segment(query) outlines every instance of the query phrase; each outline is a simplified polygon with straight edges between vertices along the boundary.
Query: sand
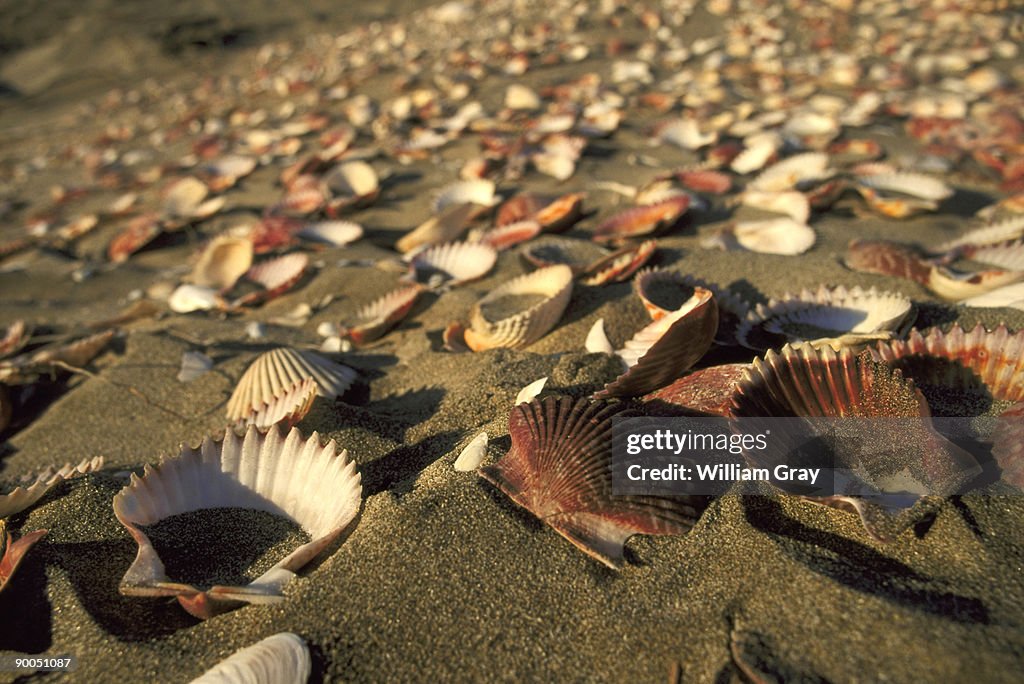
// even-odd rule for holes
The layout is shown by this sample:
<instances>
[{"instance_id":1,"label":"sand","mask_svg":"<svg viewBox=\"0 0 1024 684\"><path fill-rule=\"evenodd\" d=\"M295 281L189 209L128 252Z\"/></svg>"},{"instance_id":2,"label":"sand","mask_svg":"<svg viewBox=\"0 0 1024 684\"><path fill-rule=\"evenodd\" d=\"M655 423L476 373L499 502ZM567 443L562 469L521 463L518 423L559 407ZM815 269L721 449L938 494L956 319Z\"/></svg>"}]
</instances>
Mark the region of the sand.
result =
<instances>
[{"instance_id":1,"label":"sand","mask_svg":"<svg viewBox=\"0 0 1024 684\"><path fill-rule=\"evenodd\" d=\"M387 156L372 161L385 180L379 201L350 217L366 227L366 237L346 248L306 246L314 266L293 291L242 315L169 314L124 325L114 344L89 366L93 376L68 378L22 406L0 457L0 477L8 479L50 464L104 455L104 472L71 481L10 522L15 533L49 528L0 599L0 651L78 656L78 670L48 680L186 682L241 647L285 629L303 637L314 654L314 681L664 681L675 665L686 682L742 681L729 652L733 641L783 678L837 681L1014 681L1024 663L1024 502L1020 497L969 495L944 502L935 518L885 545L869 538L854 515L790 498L730 495L714 500L685 537L632 537L621 572L595 562L477 476L451 468L460 450L481 430L491 436L486 463L509 449L507 418L515 395L528 383L548 375L545 392L585 396L618 376L617 360L583 351L583 340L599 317L617 348L647 320L630 283L575 288L566 313L553 331L526 349L453 354L443 350L442 330L498 285L529 270L515 249L500 253L495 269L478 281L423 296L407 319L377 343L337 357L360 373L357 385L336 401L319 397L299 428L345 447L363 475L364 508L351 534L302 571L277 605L249 606L202 622L190 617L173 600L121 597L116 585L134 556L135 544L114 517L111 502L132 472L224 428L226 400L254 355L279 344L319 346L318 324L343 320L399 284L395 271L366 264L395 257L393 242L430 216L432 194L456 178L463 161L479 153L475 136L468 135L406 166ZM95 138L109 123L138 121L148 111L165 123L175 116L166 92L192 89L199 74L250 74L263 41L315 46L321 31L367 41L366 21L388 17L433 37L444 32L411 2L377 3L344 16L329 2L302 12L265 3L240 17L241 5L221 3L213 16L184 5L171 16L46 7L77 19L45 25L25 17L4 29L0 79L19 94L2 95L0 119L0 241L21 235L27 218L49 206L49 186L85 183L81 162L68 156L26 173L32 159ZM955 307L908 280L850 272L839 263L849 240L859 236L934 245L960 233L976 210L1006 195L970 164L944 176L958 193L938 211L898 222L863 213L852 197L811 220L819 240L799 258L702 249L699 240L730 217L721 197L664 238L652 263L732 287L754 302L825 283L899 290L915 300L918 327L949 324L1024 327L1022 311ZM107 265L104 250L122 223L106 220L67 250L31 250L0 262L0 324L23 318L57 333L116 315L141 294L180 281L205 239L256 217L280 197L274 166L261 168L230 193L225 211L199 226L164 236L117 268ZM520 189L555 194L588 189L596 180L635 184L698 160L699 154L646 143L646 129L664 116L634 107L613 138L592 141L571 179L561 183L532 171L498 187L505 197ZM610 73L602 45L619 32L592 8L579 33L597 48L585 62L533 68L520 78L494 72L474 85L474 97L497 112L507 84L518 80L538 89L589 72ZM586 241L595 226L629 201L610 192L590 191L585 205L594 212L566 235ZM919 152L889 119L863 131L898 155ZM213 370L186 384L175 379L185 351L202 351L213 359ZM360 81L357 89L380 100L392 97L399 71L389 67ZM699 9L679 33L686 43L721 30L722 19ZM144 92L141 102L103 110L100 103L114 84ZM187 154L188 136L152 147L150 164ZM616 14L628 44L649 38L630 11ZM297 328L270 324L305 303L316 309ZM80 200L74 210L96 210L119 194L105 189ZM273 524L256 546L259 553L295 532ZM714 351L705 362L750 361L752 351ZM255 93L247 106L276 109L282 97ZM251 340L244 331L250 321L265 322L266 337ZM471 35L473 26L455 24L449 35ZM146 20L153 28L143 37L129 30ZM95 37L97 24L111 32L110 44ZM539 17L540 4L522 6Z\"/></svg>"}]
</instances>

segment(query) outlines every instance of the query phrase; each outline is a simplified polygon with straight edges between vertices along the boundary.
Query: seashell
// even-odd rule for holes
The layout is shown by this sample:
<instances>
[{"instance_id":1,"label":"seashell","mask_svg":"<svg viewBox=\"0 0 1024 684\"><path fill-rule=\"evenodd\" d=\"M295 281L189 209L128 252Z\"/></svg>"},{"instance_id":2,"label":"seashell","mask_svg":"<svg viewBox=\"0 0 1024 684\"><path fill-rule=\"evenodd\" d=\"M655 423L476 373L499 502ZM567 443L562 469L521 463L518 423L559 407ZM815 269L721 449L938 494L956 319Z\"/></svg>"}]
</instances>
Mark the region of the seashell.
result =
<instances>
[{"instance_id":1,"label":"seashell","mask_svg":"<svg viewBox=\"0 0 1024 684\"><path fill-rule=\"evenodd\" d=\"M1016 240L1016 241L994 245L975 247L965 247L960 250L962 255L975 261L1013 271L1024 271L1024 240Z\"/></svg>"},{"instance_id":2,"label":"seashell","mask_svg":"<svg viewBox=\"0 0 1024 684\"><path fill-rule=\"evenodd\" d=\"M108 259L114 263L121 263L127 260L130 256L144 247L163 232L163 228L156 215L147 213L133 218L123 230L109 243L107 251Z\"/></svg>"},{"instance_id":3,"label":"seashell","mask_svg":"<svg viewBox=\"0 0 1024 684\"><path fill-rule=\"evenodd\" d=\"M91 459L86 459L75 465L67 463L59 467L50 466L40 471L21 478L19 483L10 491L0 495L0 518L10 517L27 509L34 505L44 496L64 481L82 475L98 471L103 466L103 456L98 456Z\"/></svg>"},{"instance_id":4,"label":"seashell","mask_svg":"<svg viewBox=\"0 0 1024 684\"><path fill-rule=\"evenodd\" d=\"M872 356L899 369L928 395L931 387L978 393L1003 401L1018 402L1024 400L1024 333L1011 333L1003 324L989 332L980 324L968 333L955 324L947 333L935 327L924 334L915 329L911 330L906 340L890 340L879 343L871 349Z\"/></svg>"},{"instance_id":5,"label":"seashell","mask_svg":"<svg viewBox=\"0 0 1024 684\"><path fill-rule=\"evenodd\" d=\"M759 134L746 140L746 146L729 164L731 170L739 174L744 175L763 168L769 161L775 157L778 150L782 144L781 138L776 133Z\"/></svg>"},{"instance_id":6,"label":"seashell","mask_svg":"<svg viewBox=\"0 0 1024 684\"><path fill-rule=\"evenodd\" d=\"M193 351L187 351L182 354L180 370L176 378L179 382L190 382L200 377L211 369L213 365L212 361L209 357L202 353Z\"/></svg>"},{"instance_id":7,"label":"seashell","mask_svg":"<svg viewBox=\"0 0 1024 684\"><path fill-rule=\"evenodd\" d=\"M481 278L493 268L497 258L497 252L494 247L484 243L453 242L428 248L419 252L409 260L412 277L420 284L432 284L435 278L448 285L457 285Z\"/></svg>"},{"instance_id":8,"label":"seashell","mask_svg":"<svg viewBox=\"0 0 1024 684\"><path fill-rule=\"evenodd\" d=\"M838 136L841 130L839 123L834 115L804 110L793 114L786 122L782 128L783 135L789 139L794 138L807 146L815 148L822 148Z\"/></svg>"},{"instance_id":9,"label":"seashell","mask_svg":"<svg viewBox=\"0 0 1024 684\"><path fill-rule=\"evenodd\" d=\"M980 308L1012 308L1024 310L1024 283L1019 282L989 291L984 293L964 300L959 303L965 306Z\"/></svg>"},{"instance_id":10,"label":"seashell","mask_svg":"<svg viewBox=\"0 0 1024 684\"><path fill-rule=\"evenodd\" d=\"M743 249L764 254L787 255L795 255L804 253L812 247L817 239L813 229L790 218L778 218L755 221L743 221L722 229L703 239L700 244L706 248L718 248L726 250Z\"/></svg>"},{"instance_id":11,"label":"seashell","mask_svg":"<svg viewBox=\"0 0 1024 684\"><path fill-rule=\"evenodd\" d=\"M25 324L24 320L16 320L8 326L0 341L0 359L11 355L22 349L32 336L31 328Z\"/></svg>"},{"instance_id":12,"label":"seashell","mask_svg":"<svg viewBox=\"0 0 1024 684\"><path fill-rule=\"evenodd\" d=\"M257 224L248 229L247 237L253 242L255 254L260 254L268 252L278 248L288 246L296 242L295 235L301 230L303 223L294 218L277 215L273 216L266 216Z\"/></svg>"},{"instance_id":13,"label":"seashell","mask_svg":"<svg viewBox=\"0 0 1024 684\"><path fill-rule=\"evenodd\" d=\"M393 291L359 309L352 317L343 321L338 332L341 336L351 340L357 346L376 340L387 332L407 315L424 289L418 284L413 284Z\"/></svg>"},{"instance_id":14,"label":"seashell","mask_svg":"<svg viewBox=\"0 0 1024 684\"><path fill-rule=\"evenodd\" d=\"M476 240L500 251L534 238L541 233L541 225L536 220L528 219L513 223L509 223L490 230L480 235Z\"/></svg>"},{"instance_id":15,"label":"seashell","mask_svg":"<svg viewBox=\"0 0 1024 684\"><path fill-rule=\"evenodd\" d=\"M837 142L829 146L828 153L838 164L849 164L876 160L884 156L884 150L878 142L868 139L850 139Z\"/></svg>"},{"instance_id":16,"label":"seashell","mask_svg":"<svg viewBox=\"0 0 1024 684\"><path fill-rule=\"evenodd\" d=\"M169 297L167 301L169 308L176 313L188 313L196 311L203 311L222 307L226 304L214 288L188 284L184 284L175 289Z\"/></svg>"},{"instance_id":17,"label":"seashell","mask_svg":"<svg viewBox=\"0 0 1024 684\"><path fill-rule=\"evenodd\" d=\"M905 379L899 370L873 359L866 350L856 357L849 349L784 346L780 352L769 351L763 359L755 359L733 397L733 416L797 416L863 418L907 418L912 420L891 422L875 420L866 425L874 439L887 439L878 431L888 429L900 430L888 443L893 447L875 451L859 449L853 454L835 453L836 467L847 472L864 496L842 494L804 498L823 505L857 511L867 532L878 541L890 541L933 511L937 498L908 492L907 483L920 492L952 493L981 472L974 458L940 436L927 421L930 415L927 403L912 381ZM773 439L786 440L785 429L773 429Z\"/></svg>"},{"instance_id":18,"label":"seashell","mask_svg":"<svg viewBox=\"0 0 1024 684\"><path fill-rule=\"evenodd\" d=\"M709 169L703 170L679 171L674 174L675 179L682 185L690 190L697 192L716 194L723 194L732 189L732 179L727 174Z\"/></svg>"},{"instance_id":19,"label":"seashell","mask_svg":"<svg viewBox=\"0 0 1024 684\"><path fill-rule=\"evenodd\" d=\"M657 249L657 242L653 240L648 240L636 245L623 247L619 250L599 259L586 267L581 273L582 281L585 285L598 286L613 282L623 282L627 280L648 261Z\"/></svg>"},{"instance_id":20,"label":"seashell","mask_svg":"<svg viewBox=\"0 0 1024 684\"><path fill-rule=\"evenodd\" d=\"M676 224L686 212L689 206L690 200L688 195L680 195L655 204L639 206L617 213L606 220L594 230L593 239L598 242L613 242L653 233L670 228Z\"/></svg>"},{"instance_id":21,"label":"seashell","mask_svg":"<svg viewBox=\"0 0 1024 684\"><path fill-rule=\"evenodd\" d=\"M131 596L174 596L189 613L203 620L246 603L270 603L282 600L282 589L300 568L324 550L353 520L361 507L361 479L345 449L337 454L334 440L323 446L316 431L307 441L295 427L283 438L275 427L263 434L251 425L242 439L229 428L221 442L206 437L199 450L184 446L177 457L162 459L155 467L147 465L141 478L133 474L130 483L113 499L114 514L139 545L137 557L120 582L120 593ZM165 575L162 561L142 528L177 514L209 508L247 508L282 515L299 524L312 538L247 586L213 586L206 590L174 581Z\"/></svg>"},{"instance_id":22,"label":"seashell","mask_svg":"<svg viewBox=\"0 0 1024 684\"><path fill-rule=\"evenodd\" d=\"M373 202L380 193L379 179L373 167L363 161L355 160L338 164L325 174L323 181L335 195L336 199L342 201L342 206L359 207Z\"/></svg>"},{"instance_id":23,"label":"seashell","mask_svg":"<svg viewBox=\"0 0 1024 684\"><path fill-rule=\"evenodd\" d=\"M610 355L614 353L614 349L607 337L604 327L604 318L599 318L594 324L588 333L585 342L585 350L590 353L602 353Z\"/></svg>"},{"instance_id":24,"label":"seashell","mask_svg":"<svg viewBox=\"0 0 1024 684\"><path fill-rule=\"evenodd\" d=\"M763 193L777 193L795 189L802 183L809 181L815 182L825 180L833 174L832 170L828 168L829 158L827 154L820 152L809 152L789 157L774 164L761 173L747 185L747 189Z\"/></svg>"},{"instance_id":25,"label":"seashell","mask_svg":"<svg viewBox=\"0 0 1024 684\"><path fill-rule=\"evenodd\" d=\"M255 169L258 163L255 157L240 155L227 155L205 165L202 170L202 175L209 189L215 192L222 192L236 185L239 180L251 174Z\"/></svg>"},{"instance_id":26,"label":"seashell","mask_svg":"<svg viewBox=\"0 0 1024 684\"><path fill-rule=\"evenodd\" d=\"M684 118L665 123L656 128L654 140L664 144L669 144L687 150L694 151L717 142L718 136L717 131L710 131L702 134L698 120L690 118Z\"/></svg>"},{"instance_id":27,"label":"seashell","mask_svg":"<svg viewBox=\"0 0 1024 684\"><path fill-rule=\"evenodd\" d=\"M207 186L201 181L193 177L185 177L175 181L168 186L164 193L162 211L165 217L172 219L186 219L197 215L199 209L209 192Z\"/></svg>"},{"instance_id":28,"label":"seashell","mask_svg":"<svg viewBox=\"0 0 1024 684\"><path fill-rule=\"evenodd\" d=\"M732 405L732 398L737 384L741 381L749 367L747 363L735 363L704 368L690 372L662 388L643 396L645 412L650 415L676 414L706 416L728 416Z\"/></svg>"},{"instance_id":29,"label":"seashell","mask_svg":"<svg viewBox=\"0 0 1024 684\"><path fill-rule=\"evenodd\" d=\"M504 106L510 109L522 111L533 111L541 108L542 102L538 94L528 87L521 84L513 83L507 87L504 100Z\"/></svg>"},{"instance_id":30,"label":"seashell","mask_svg":"<svg viewBox=\"0 0 1024 684\"><path fill-rule=\"evenodd\" d=\"M470 203L451 205L437 215L432 217L413 230L408 233L396 242L396 249L404 254L425 246L441 244L455 240L463 233L477 211L477 205Z\"/></svg>"},{"instance_id":31,"label":"seashell","mask_svg":"<svg viewBox=\"0 0 1024 684\"><path fill-rule=\"evenodd\" d=\"M192 680L191 684L224 684L230 682L253 684L304 684L308 681L312 668L312 662L307 645L301 638L291 632L281 632L237 651L196 679Z\"/></svg>"},{"instance_id":32,"label":"seashell","mask_svg":"<svg viewBox=\"0 0 1024 684\"><path fill-rule=\"evenodd\" d=\"M543 389L549 377L545 376L525 386L517 395L514 401L514 407L524 403L528 403L537 397Z\"/></svg>"},{"instance_id":33,"label":"seashell","mask_svg":"<svg viewBox=\"0 0 1024 684\"><path fill-rule=\"evenodd\" d=\"M1024 280L1024 272L999 269L973 272L958 272L941 265L931 265L926 285L932 292L945 299L955 301L975 297L995 289Z\"/></svg>"},{"instance_id":34,"label":"seashell","mask_svg":"<svg viewBox=\"0 0 1024 684\"><path fill-rule=\"evenodd\" d=\"M349 221L335 220L307 224L298 232L299 236L305 239L330 245L336 247L344 246L362 237L364 232L363 227L356 223Z\"/></svg>"},{"instance_id":35,"label":"seashell","mask_svg":"<svg viewBox=\"0 0 1024 684\"><path fill-rule=\"evenodd\" d=\"M532 218L546 203L546 199L531 193L517 193L500 205L497 211L495 219L495 225L500 226L518 222Z\"/></svg>"},{"instance_id":36,"label":"seashell","mask_svg":"<svg viewBox=\"0 0 1024 684\"><path fill-rule=\"evenodd\" d=\"M573 270L574 276L582 273L589 265L606 256L606 252L592 242L567 238L542 238L526 244L519 254L523 259L532 265L539 268L559 264L567 265Z\"/></svg>"},{"instance_id":37,"label":"seashell","mask_svg":"<svg viewBox=\"0 0 1024 684\"><path fill-rule=\"evenodd\" d=\"M530 160L536 170L559 181L564 181L572 177L576 169L576 158L555 153L547 152L536 152L530 155Z\"/></svg>"},{"instance_id":38,"label":"seashell","mask_svg":"<svg viewBox=\"0 0 1024 684\"><path fill-rule=\"evenodd\" d=\"M556 264L513 279L495 288L476 303L470 313L470 328L465 331L465 343L474 351L503 347L512 348L522 348L538 340L556 325L568 304L572 291L572 270L567 266Z\"/></svg>"},{"instance_id":39,"label":"seashell","mask_svg":"<svg viewBox=\"0 0 1024 684\"><path fill-rule=\"evenodd\" d=\"M52 375L69 368L80 368L89 362L107 346L114 335L114 330L108 330L63 344L53 344L0 362L0 381L9 385L20 384L31 384L37 381L40 374Z\"/></svg>"},{"instance_id":40,"label":"seashell","mask_svg":"<svg viewBox=\"0 0 1024 684\"><path fill-rule=\"evenodd\" d=\"M262 290L245 295L232 302L232 306L250 306L276 298L293 287L302 277L309 263L309 256L299 252L295 252L271 259L257 264L250 268L246 275L248 279L262 286Z\"/></svg>"},{"instance_id":41,"label":"seashell","mask_svg":"<svg viewBox=\"0 0 1024 684\"><path fill-rule=\"evenodd\" d=\"M49 532L45 529L33 531L16 540L6 529L6 522L0 518L0 559L0 594L5 589L25 556L35 543Z\"/></svg>"},{"instance_id":42,"label":"seashell","mask_svg":"<svg viewBox=\"0 0 1024 684\"><path fill-rule=\"evenodd\" d=\"M334 362L310 351L279 347L259 355L241 377L227 405L227 417L230 422L241 421L264 405L271 403L299 381L311 377L317 382L319 395L328 399L342 395L351 386L357 375L356 371L346 366Z\"/></svg>"},{"instance_id":43,"label":"seashell","mask_svg":"<svg viewBox=\"0 0 1024 684\"><path fill-rule=\"evenodd\" d=\"M817 291L804 290L798 295L787 295L756 307L740 324L736 333L737 342L749 349L762 350L780 346L785 343L811 339L816 345L824 344L855 345L868 340L887 338L911 325L916 312L912 302L902 294L869 289L821 286Z\"/></svg>"},{"instance_id":44,"label":"seashell","mask_svg":"<svg viewBox=\"0 0 1024 684\"><path fill-rule=\"evenodd\" d=\"M649 268L639 272L633 282L634 290L643 303L652 320L656 321L677 310L689 301L696 292L696 287L688 283L682 274L669 270Z\"/></svg>"},{"instance_id":45,"label":"seashell","mask_svg":"<svg viewBox=\"0 0 1024 684\"><path fill-rule=\"evenodd\" d=\"M916 173L899 172L887 174L879 174L857 177L858 187L866 187L879 192L891 195L897 194L936 203L951 197L955 191L946 184L936 178Z\"/></svg>"},{"instance_id":46,"label":"seashell","mask_svg":"<svg viewBox=\"0 0 1024 684\"><path fill-rule=\"evenodd\" d=\"M616 353L623 360L627 371L595 395L601 397L630 397L648 393L671 382L703 357L711 345L718 327L717 307L711 292L702 288L696 288L692 296L677 310L656 320L638 332Z\"/></svg>"},{"instance_id":47,"label":"seashell","mask_svg":"<svg viewBox=\"0 0 1024 684\"><path fill-rule=\"evenodd\" d=\"M432 211L436 214L441 214L450 208L462 205L469 204L484 208L493 207L500 201L500 197L495 194L495 186L492 181L483 179L474 179L455 182L444 187L435 197L432 204Z\"/></svg>"},{"instance_id":48,"label":"seashell","mask_svg":"<svg viewBox=\"0 0 1024 684\"><path fill-rule=\"evenodd\" d=\"M213 239L204 250L191 273L190 279L195 285L212 288L222 291L230 289L242 275L246 273L252 265L253 253L253 243L245 238L234 237L227 235L220 235Z\"/></svg>"},{"instance_id":49,"label":"seashell","mask_svg":"<svg viewBox=\"0 0 1024 684\"><path fill-rule=\"evenodd\" d=\"M274 214L286 214L292 216L305 216L321 210L330 199L329 194L315 177L309 182L299 181L287 189L281 200L267 211ZM336 200L332 206L333 210L348 203L343 199L339 204Z\"/></svg>"},{"instance_id":50,"label":"seashell","mask_svg":"<svg viewBox=\"0 0 1024 684\"><path fill-rule=\"evenodd\" d=\"M529 511L588 555L613 568L619 568L624 561L624 542L634 534L683 534L691 527L703 502L693 497L664 498L631 496L612 496L611 471L612 417L637 415L621 404L553 396L514 407L509 418L509 428L512 444L508 453L494 465L481 468L479 474L497 487L516 503Z\"/></svg>"},{"instance_id":51,"label":"seashell","mask_svg":"<svg viewBox=\"0 0 1024 684\"><path fill-rule=\"evenodd\" d=\"M252 413L246 416L239 424L243 426L253 425L261 429L265 429L275 425L281 425L287 429L295 425L305 417L311 409L318 392L317 382L311 376L297 381L290 387L286 388L272 400L263 404Z\"/></svg>"},{"instance_id":52,"label":"seashell","mask_svg":"<svg viewBox=\"0 0 1024 684\"><path fill-rule=\"evenodd\" d=\"M854 239L849 244L844 263L850 269L858 272L871 273L894 276L908 279L924 284L928 282L932 267L917 250L907 245L888 241Z\"/></svg>"},{"instance_id":53,"label":"seashell","mask_svg":"<svg viewBox=\"0 0 1024 684\"><path fill-rule=\"evenodd\" d=\"M462 450L453 465L454 469L459 472L468 472L476 470L487 455L488 436L486 432L481 432Z\"/></svg>"},{"instance_id":54,"label":"seashell","mask_svg":"<svg viewBox=\"0 0 1024 684\"><path fill-rule=\"evenodd\" d=\"M994 245L1024 238L1024 216L1010 218L997 223L976 228L953 240L943 243L936 248L936 253L947 253L964 247Z\"/></svg>"},{"instance_id":55,"label":"seashell","mask_svg":"<svg viewBox=\"0 0 1024 684\"><path fill-rule=\"evenodd\" d=\"M809 200L804 194L795 191L779 192L768 192L752 191L748 189L740 198L743 205L749 207L786 215L796 223L805 227L809 219L811 209Z\"/></svg>"}]
</instances>

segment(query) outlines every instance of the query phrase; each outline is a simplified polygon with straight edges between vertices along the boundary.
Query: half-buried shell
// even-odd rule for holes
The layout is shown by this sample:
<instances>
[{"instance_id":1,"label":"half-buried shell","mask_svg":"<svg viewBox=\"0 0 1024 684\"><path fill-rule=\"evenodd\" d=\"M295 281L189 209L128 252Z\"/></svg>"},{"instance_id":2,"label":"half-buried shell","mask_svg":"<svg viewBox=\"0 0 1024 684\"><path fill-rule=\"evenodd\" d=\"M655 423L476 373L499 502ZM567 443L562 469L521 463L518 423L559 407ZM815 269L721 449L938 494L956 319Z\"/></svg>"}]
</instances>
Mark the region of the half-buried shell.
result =
<instances>
[{"instance_id":1,"label":"half-buried shell","mask_svg":"<svg viewBox=\"0 0 1024 684\"><path fill-rule=\"evenodd\" d=\"M356 371L346 366L336 363L313 352L280 346L257 357L242 376L227 405L227 418L232 422L242 420L282 395L298 382L307 378L313 378L317 383L319 395L328 398L339 396L347 390L356 378Z\"/></svg>"},{"instance_id":2,"label":"half-buried shell","mask_svg":"<svg viewBox=\"0 0 1024 684\"><path fill-rule=\"evenodd\" d=\"M766 305L758 305L739 325L736 335L738 343L750 349L763 350L780 346L785 343L809 340L816 344L855 345L871 340L886 339L912 324L915 310L911 301L902 294L878 291L873 288L866 291L858 287L849 290L842 286L831 288L823 285L816 291L803 290L799 295L787 295Z\"/></svg>"},{"instance_id":3,"label":"half-buried shell","mask_svg":"<svg viewBox=\"0 0 1024 684\"><path fill-rule=\"evenodd\" d=\"M406 316L424 290L419 284L413 284L392 291L359 309L353 316L342 321L340 326L339 335L348 339L358 346L380 338Z\"/></svg>"},{"instance_id":4,"label":"half-buried shell","mask_svg":"<svg viewBox=\"0 0 1024 684\"><path fill-rule=\"evenodd\" d=\"M691 526L704 502L696 497L678 497L612 496L611 465L612 443L612 417L636 415L621 404L551 396L514 407L509 418L510 450L497 464L479 469L480 475L496 486L517 504L525 508L587 554L612 568L619 568L624 561L624 542L634 534L684 534Z\"/></svg>"},{"instance_id":5,"label":"half-buried shell","mask_svg":"<svg viewBox=\"0 0 1024 684\"><path fill-rule=\"evenodd\" d=\"M750 364L737 363L709 367L690 372L668 385L648 394L643 397L645 414L654 415L728 416L731 410L732 398L737 384L742 380Z\"/></svg>"},{"instance_id":6,"label":"half-buried shell","mask_svg":"<svg viewBox=\"0 0 1024 684\"><path fill-rule=\"evenodd\" d=\"M141 478L133 474L130 483L113 500L115 515L139 545L137 556L120 582L121 594L147 597L174 596L191 615L204 619L248 603L272 603L283 599L281 590L304 565L324 550L353 520L361 507L361 479L346 451L338 453L334 440L323 446L317 433L305 440L294 427L284 439L275 427L262 434L252 425L241 439L229 427L222 442L207 437L198 450L184 446L178 456L163 459L155 466L147 465ZM312 538L247 586L213 586L207 589L174 581L165 574L164 566L148 536L141 528L179 514L210 508L244 508L285 516L302 527Z\"/></svg>"},{"instance_id":7,"label":"half-buried shell","mask_svg":"<svg viewBox=\"0 0 1024 684\"><path fill-rule=\"evenodd\" d=\"M307 684L312 668L312 662L308 647L301 638L291 632L281 632L237 651L190 683L193 684L223 684L230 682L253 684Z\"/></svg>"},{"instance_id":8,"label":"half-buried shell","mask_svg":"<svg viewBox=\"0 0 1024 684\"><path fill-rule=\"evenodd\" d=\"M542 337L557 324L570 300L572 289L572 271L568 266L558 265L544 268L508 281L494 289L475 304L470 313L470 326L465 332L465 343L475 351L501 347L520 348L529 345Z\"/></svg>"},{"instance_id":9,"label":"half-buried shell","mask_svg":"<svg viewBox=\"0 0 1024 684\"><path fill-rule=\"evenodd\" d=\"M60 467L50 466L39 472L23 477L13 489L6 493L0 495L0 518L4 518L14 515L31 507L50 491L64 481L74 477L98 471L103 466L103 456L98 456L91 459L86 459L75 465L68 463Z\"/></svg>"}]
</instances>

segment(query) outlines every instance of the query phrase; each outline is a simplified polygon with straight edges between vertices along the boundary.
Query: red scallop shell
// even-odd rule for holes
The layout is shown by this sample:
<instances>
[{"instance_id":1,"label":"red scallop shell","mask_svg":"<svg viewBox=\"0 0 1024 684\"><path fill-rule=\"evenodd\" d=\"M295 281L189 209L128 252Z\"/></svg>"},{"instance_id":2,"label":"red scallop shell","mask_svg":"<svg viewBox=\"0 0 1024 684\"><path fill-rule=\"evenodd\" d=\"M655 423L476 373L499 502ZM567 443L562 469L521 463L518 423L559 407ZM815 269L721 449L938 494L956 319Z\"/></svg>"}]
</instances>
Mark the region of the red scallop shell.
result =
<instances>
[{"instance_id":1,"label":"red scallop shell","mask_svg":"<svg viewBox=\"0 0 1024 684\"><path fill-rule=\"evenodd\" d=\"M723 416L729 415L733 395L737 384L741 381L749 367L747 363L737 363L709 367L693 371L679 378L669 385L644 396L645 412L652 414Z\"/></svg>"}]
</instances>

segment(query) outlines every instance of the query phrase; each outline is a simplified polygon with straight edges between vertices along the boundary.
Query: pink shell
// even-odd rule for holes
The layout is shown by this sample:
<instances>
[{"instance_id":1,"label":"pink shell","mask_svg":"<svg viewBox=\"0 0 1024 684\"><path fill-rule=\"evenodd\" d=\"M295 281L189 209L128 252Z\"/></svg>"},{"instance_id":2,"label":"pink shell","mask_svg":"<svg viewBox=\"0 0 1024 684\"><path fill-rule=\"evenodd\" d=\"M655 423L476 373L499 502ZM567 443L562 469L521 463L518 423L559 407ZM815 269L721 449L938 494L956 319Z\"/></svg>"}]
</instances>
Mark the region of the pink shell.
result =
<instances>
[{"instance_id":1,"label":"pink shell","mask_svg":"<svg viewBox=\"0 0 1024 684\"><path fill-rule=\"evenodd\" d=\"M349 339L357 346L376 340L387 332L407 315L424 289L417 283L392 291L362 308L350 318L342 322L340 335Z\"/></svg>"},{"instance_id":2,"label":"pink shell","mask_svg":"<svg viewBox=\"0 0 1024 684\"><path fill-rule=\"evenodd\" d=\"M638 245L626 246L613 253L599 259L586 267L581 274L582 282L587 285L595 286L616 282L625 282L652 257L657 248L657 241L652 239L643 242Z\"/></svg>"},{"instance_id":3,"label":"pink shell","mask_svg":"<svg viewBox=\"0 0 1024 684\"><path fill-rule=\"evenodd\" d=\"M615 214L597 227L594 232L593 239L599 242L615 242L630 238L653 233L669 228L679 221L689 207L690 199L688 195L679 195L654 204L638 206Z\"/></svg>"}]
</instances>

